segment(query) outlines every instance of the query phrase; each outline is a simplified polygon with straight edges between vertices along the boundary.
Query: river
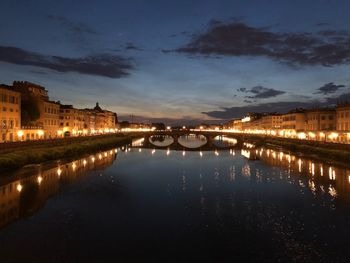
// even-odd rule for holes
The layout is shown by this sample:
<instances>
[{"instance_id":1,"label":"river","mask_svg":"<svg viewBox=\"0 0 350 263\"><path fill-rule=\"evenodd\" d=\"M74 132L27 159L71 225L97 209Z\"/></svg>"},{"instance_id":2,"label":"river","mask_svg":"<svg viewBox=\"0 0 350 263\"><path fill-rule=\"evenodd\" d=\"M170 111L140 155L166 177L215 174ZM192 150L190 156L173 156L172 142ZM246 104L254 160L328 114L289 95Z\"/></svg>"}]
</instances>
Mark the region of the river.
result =
<instances>
[{"instance_id":1,"label":"river","mask_svg":"<svg viewBox=\"0 0 350 263\"><path fill-rule=\"evenodd\" d=\"M167 148L143 148L143 140L135 140L133 144L87 156L81 159L67 162L59 161L43 165L26 167L16 172L0 175L0 262L142 262L146 261L173 262L335 262L347 262L350 255L349 247L350 225L350 170L344 166L331 165L326 161L316 161L290 153L266 148L257 148L247 142L242 149L233 148L235 142L227 138L219 138L211 151L193 150L202 144L204 138L184 137L181 143L189 142L189 148L178 151ZM156 146L169 145L169 138L157 139L152 141Z\"/></svg>"}]
</instances>

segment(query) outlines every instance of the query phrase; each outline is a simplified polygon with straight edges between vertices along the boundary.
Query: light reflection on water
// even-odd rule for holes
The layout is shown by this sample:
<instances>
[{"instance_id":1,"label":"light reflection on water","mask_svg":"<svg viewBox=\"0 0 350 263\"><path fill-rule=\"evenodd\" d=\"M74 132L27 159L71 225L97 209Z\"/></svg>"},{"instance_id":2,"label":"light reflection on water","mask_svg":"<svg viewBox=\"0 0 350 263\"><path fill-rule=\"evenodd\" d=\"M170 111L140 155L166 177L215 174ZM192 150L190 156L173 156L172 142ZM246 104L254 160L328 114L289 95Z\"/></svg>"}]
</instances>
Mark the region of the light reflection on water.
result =
<instances>
[{"instance_id":1,"label":"light reflection on water","mask_svg":"<svg viewBox=\"0 0 350 263\"><path fill-rule=\"evenodd\" d=\"M233 146L237 144L237 140L235 138L231 138L224 135L220 135L216 137L215 136L213 143L215 145L219 147L222 147Z\"/></svg>"},{"instance_id":2,"label":"light reflection on water","mask_svg":"<svg viewBox=\"0 0 350 263\"><path fill-rule=\"evenodd\" d=\"M20 197L23 192L26 191L27 185L37 185L36 192L32 194L38 195L32 207L40 208L50 196L58 192L60 183L67 183L72 182L92 170L103 169L111 165L116 160L118 149L113 149L55 167L44 169L40 167L19 172L20 176L15 175L10 178L1 178L0 192L1 196L0 203L0 227L19 218L19 214L26 214L34 209L28 208L28 211L20 211ZM252 160L260 160L264 163L272 167L280 167L284 169L283 177L281 179L297 184L302 188L308 187L311 192L328 194L335 199L338 195L350 201L350 169L348 169L302 158L284 152L261 148L254 150L241 149L241 151L230 150L224 152L236 157L238 152L242 157ZM140 154L145 154L156 157L163 155L169 156L173 152L169 149L163 150L148 150L142 151L141 148L136 149L126 146L121 148L121 151L124 155L133 150L137 151ZM252 176L250 163L248 162L241 167L241 175L248 178ZM230 182L236 180L236 165L230 165L228 174ZM203 158L203 152L192 152L190 156L183 151L181 151L182 158L189 158L193 159L193 155L198 154ZM214 156L219 156L219 152L216 150L211 152L205 152L204 157L211 158ZM261 179L261 171L255 170L257 182ZM183 175L183 189L186 189L186 177ZM139 147L140 143L134 143L131 147ZM214 172L216 180L219 176L216 171ZM22 179L10 180L14 177L19 177ZM203 185L199 188L203 191Z\"/></svg>"},{"instance_id":3,"label":"light reflection on water","mask_svg":"<svg viewBox=\"0 0 350 263\"><path fill-rule=\"evenodd\" d=\"M179 144L188 148L198 148L206 144L207 142L207 141L206 137L202 135L189 134L187 135L180 136L178 140Z\"/></svg>"},{"instance_id":4,"label":"light reflection on water","mask_svg":"<svg viewBox=\"0 0 350 263\"><path fill-rule=\"evenodd\" d=\"M20 231L15 232L18 227L33 229L37 226L50 223L53 217L67 228L72 242L80 243L89 232L103 233L103 245L111 251L115 251L115 244L127 251L127 244L131 247L140 240L144 242L156 242L160 252L166 244L183 249L181 244L187 245L198 244L201 249L200 257L205 255L211 249L219 249L215 244L225 241L226 245L235 244L236 250L220 250L229 255L254 251L257 260L265 253L271 254L273 259L287 259L295 262L304 257L313 258L309 262L329 259L327 252L338 250L338 256L346 253L339 244L344 241L342 235L350 234L349 225L346 220L350 215L346 209L350 203L350 169L294 155L286 152L263 148L257 148L246 143L241 150L185 151L175 151L170 148L160 150L142 148L142 141L137 141L130 145L87 156L81 159L47 168L40 166L24 170L0 180L0 225L5 233L0 232L0 243L7 242L9 247L17 245L13 240L21 237ZM68 210L85 223L73 223L64 216L56 218L58 207L62 207L64 211ZM119 184L124 190L115 197L115 187L111 193L105 184ZM30 217L40 212L45 215L44 220L34 216L29 223L20 219ZM75 246L82 251L99 249L83 242L83 247ZM85 198L89 212L80 207ZM76 224L80 227L79 237L74 236ZM172 230L180 236L178 240L171 237ZM57 238L57 233L49 227L53 239ZM0 245L0 253L4 255L10 252L3 250ZM52 246L63 254L62 247ZM156 235L158 241L152 240L151 235ZM43 242L32 235L33 241ZM88 191L88 196L82 195L82 191ZM17 220L20 224L8 225ZM79 196L79 205L74 205ZM51 197L56 202L47 202ZM103 226L95 223L103 221ZM52 243L50 237L45 242ZM205 242L213 247L206 247ZM243 234L246 240L240 239ZM337 226L341 223L345 224L341 227ZM96 200L104 201L99 204ZM107 178L101 181L100 177Z\"/></svg>"},{"instance_id":5,"label":"light reflection on water","mask_svg":"<svg viewBox=\"0 0 350 263\"><path fill-rule=\"evenodd\" d=\"M0 228L20 218L33 213L37 210L40 209L51 196L58 193L62 185L68 185L79 179L79 177L83 176L89 171L100 169L103 169L110 166L116 158L117 153L117 149L111 150L67 163L48 168L38 166L38 167L24 169L8 177L0 178ZM30 203L23 200L23 196L30 199ZM21 202L26 203L24 207Z\"/></svg>"},{"instance_id":6,"label":"light reflection on water","mask_svg":"<svg viewBox=\"0 0 350 263\"><path fill-rule=\"evenodd\" d=\"M174 141L174 140L171 136L165 135L154 135L149 138L150 142L156 146L165 147L171 145Z\"/></svg>"}]
</instances>

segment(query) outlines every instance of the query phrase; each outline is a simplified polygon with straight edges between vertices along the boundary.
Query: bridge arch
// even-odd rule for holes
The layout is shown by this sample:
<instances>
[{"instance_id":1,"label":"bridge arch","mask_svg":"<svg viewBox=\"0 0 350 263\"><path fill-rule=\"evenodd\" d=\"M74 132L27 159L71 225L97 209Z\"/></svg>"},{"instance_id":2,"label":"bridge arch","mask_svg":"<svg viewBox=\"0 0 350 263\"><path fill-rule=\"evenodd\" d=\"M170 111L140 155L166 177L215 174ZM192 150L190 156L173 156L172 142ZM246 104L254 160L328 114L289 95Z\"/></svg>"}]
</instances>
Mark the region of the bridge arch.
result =
<instances>
[{"instance_id":1,"label":"bridge arch","mask_svg":"<svg viewBox=\"0 0 350 263\"><path fill-rule=\"evenodd\" d=\"M218 135L224 135L231 140L237 140L236 144L231 146L238 147L242 144L245 137L243 134L229 134L219 131L201 131L195 130L197 131L183 130L166 130L162 131L153 131L142 133L145 139L144 141L147 145L145 146L160 148L164 148L169 147L181 149L193 149L210 148L214 147L223 148L214 144L213 143L215 139ZM202 145L197 148L190 148L185 145L181 145L178 140L181 136L185 136L190 134L197 135L202 135L206 138L207 142L206 144ZM155 145L150 142L149 138L155 135L159 136L166 135L173 138L174 142L172 144L165 146L159 146ZM225 148L227 147L222 147Z\"/></svg>"}]
</instances>

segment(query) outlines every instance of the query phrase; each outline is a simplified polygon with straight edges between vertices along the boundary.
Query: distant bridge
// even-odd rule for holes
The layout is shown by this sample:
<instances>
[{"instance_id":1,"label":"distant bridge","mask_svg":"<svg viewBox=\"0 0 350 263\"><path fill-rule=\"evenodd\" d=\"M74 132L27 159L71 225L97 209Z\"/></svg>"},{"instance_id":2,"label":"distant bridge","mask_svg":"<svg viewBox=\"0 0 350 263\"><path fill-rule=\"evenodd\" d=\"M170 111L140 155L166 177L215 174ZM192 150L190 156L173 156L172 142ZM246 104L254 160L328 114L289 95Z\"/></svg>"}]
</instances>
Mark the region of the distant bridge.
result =
<instances>
[{"instance_id":1,"label":"distant bridge","mask_svg":"<svg viewBox=\"0 0 350 263\"><path fill-rule=\"evenodd\" d=\"M154 130L156 131L139 132L138 134L144 136L144 142L143 146L146 148L165 148L170 147L173 149L198 149L207 150L215 148L241 148L245 136L241 134L227 134L221 131L208 131L186 130ZM181 136L186 136L188 135L203 135L206 139L206 143L203 145L196 148L190 148L183 145L178 141ZM214 146L213 142L216 137L222 135L230 135L230 137L237 140L237 144L225 147ZM174 141L170 145L166 146L158 146L152 143L149 139L153 136L167 136L172 137Z\"/></svg>"}]
</instances>

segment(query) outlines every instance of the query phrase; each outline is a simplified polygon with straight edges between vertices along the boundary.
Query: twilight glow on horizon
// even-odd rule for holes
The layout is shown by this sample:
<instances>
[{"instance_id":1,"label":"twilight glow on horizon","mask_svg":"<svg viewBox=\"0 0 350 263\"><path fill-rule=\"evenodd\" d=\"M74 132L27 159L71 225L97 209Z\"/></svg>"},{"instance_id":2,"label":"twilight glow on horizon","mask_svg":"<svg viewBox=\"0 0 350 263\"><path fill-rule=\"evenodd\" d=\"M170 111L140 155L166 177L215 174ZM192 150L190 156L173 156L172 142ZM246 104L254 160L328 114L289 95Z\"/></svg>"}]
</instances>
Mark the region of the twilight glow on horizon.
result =
<instances>
[{"instance_id":1,"label":"twilight glow on horizon","mask_svg":"<svg viewBox=\"0 0 350 263\"><path fill-rule=\"evenodd\" d=\"M102 106L118 113L121 119L129 120L131 113L136 121L197 122L204 120L224 120L243 116L248 112L285 112L297 107L323 107L350 100L350 17L348 13L350 2L345 0L272 0L222 1L214 0L192 1L131 0L125 1L106 1L2 0L0 4L2 23L0 30L0 83L10 84L15 80L26 80L47 87L51 99L80 108L93 107L97 100Z\"/></svg>"}]
</instances>

